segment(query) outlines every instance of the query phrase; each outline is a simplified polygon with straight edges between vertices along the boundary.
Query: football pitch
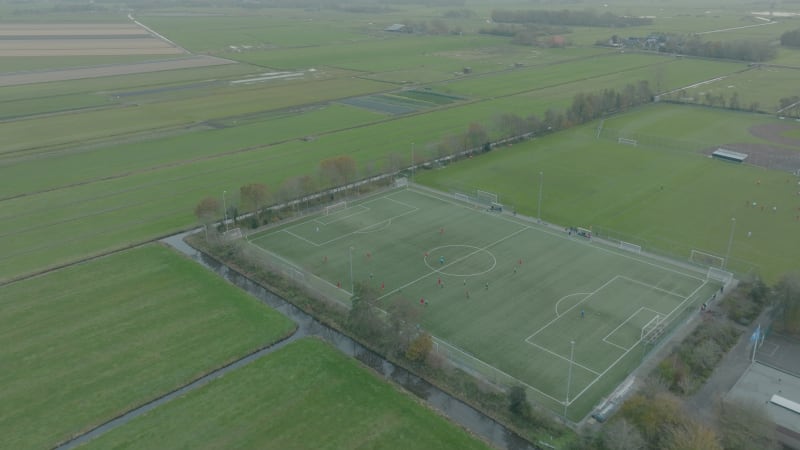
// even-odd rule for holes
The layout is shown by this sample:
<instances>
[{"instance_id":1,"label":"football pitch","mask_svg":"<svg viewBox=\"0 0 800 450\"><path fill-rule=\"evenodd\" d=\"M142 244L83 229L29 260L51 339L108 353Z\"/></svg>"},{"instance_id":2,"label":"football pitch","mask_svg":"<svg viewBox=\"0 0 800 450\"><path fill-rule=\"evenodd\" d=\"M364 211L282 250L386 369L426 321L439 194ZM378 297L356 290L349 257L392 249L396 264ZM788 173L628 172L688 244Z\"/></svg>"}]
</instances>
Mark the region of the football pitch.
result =
<instances>
[{"instance_id":1,"label":"football pitch","mask_svg":"<svg viewBox=\"0 0 800 450\"><path fill-rule=\"evenodd\" d=\"M361 282L376 289L387 308L392 302L410 302L420 309L420 325L435 337L434 350L446 355L463 369L500 385L525 385L531 399L562 414L566 403L569 419L580 420L639 364L650 346L644 345L679 323L720 290L722 283L708 278L703 272L578 236L560 227L553 227L458 200L446 194L413 188L388 191L356 202L338 205L318 215L249 236L266 262L282 266L286 274L346 303L353 285Z\"/></svg>"}]
</instances>

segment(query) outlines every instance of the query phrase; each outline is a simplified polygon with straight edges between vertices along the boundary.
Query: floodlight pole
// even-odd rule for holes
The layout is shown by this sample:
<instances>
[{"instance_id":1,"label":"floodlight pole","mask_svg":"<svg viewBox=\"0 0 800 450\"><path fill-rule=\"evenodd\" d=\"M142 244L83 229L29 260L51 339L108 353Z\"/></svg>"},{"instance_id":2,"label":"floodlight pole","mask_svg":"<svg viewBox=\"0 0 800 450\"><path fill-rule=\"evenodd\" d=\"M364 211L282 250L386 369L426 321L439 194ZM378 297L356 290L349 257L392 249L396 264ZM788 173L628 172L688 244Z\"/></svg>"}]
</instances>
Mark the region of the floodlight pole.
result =
<instances>
[{"instance_id":1,"label":"floodlight pole","mask_svg":"<svg viewBox=\"0 0 800 450\"><path fill-rule=\"evenodd\" d=\"M354 290L353 271L353 260L352 253L354 249L354 247L350 246L349 249L350 274L351 288L351 295L354 295Z\"/></svg>"},{"instance_id":2,"label":"floodlight pole","mask_svg":"<svg viewBox=\"0 0 800 450\"><path fill-rule=\"evenodd\" d=\"M415 144L413 141L411 144L411 170L412 168L411 177L411 183L413 184L414 180L415 168Z\"/></svg>"},{"instance_id":3,"label":"floodlight pole","mask_svg":"<svg viewBox=\"0 0 800 450\"><path fill-rule=\"evenodd\" d=\"M723 263L723 270L727 266L730 255L733 240L736 221L735 217L734 216L731 220L731 230L728 243L725 260Z\"/></svg>"},{"instance_id":4,"label":"floodlight pole","mask_svg":"<svg viewBox=\"0 0 800 450\"><path fill-rule=\"evenodd\" d=\"M540 171L539 176L540 174L540 182L538 200L538 212L537 214L539 223L541 223L541 206L542 200L543 178L543 171Z\"/></svg>"},{"instance_id":5,"label":"floodlight pole","mask_svg":"<svg viewBox=\"0 0 800 450\"><path fill-rule=\"evenodd\" d=\"M571 382L573 361L574 355L574 347L575 341L573 340L569 343L571 344L570 359L570 363L569 367L567 384L566 395L566 400L564 404L564 416L565 422L567 419L567 410L569 402L570 388Z\"/></svg>"},{"instance_id":6,"label":"floodlight pole","mask_svg":"<svg viewBox=\"0 0 800 450\"><path fill-rule=\"evenodd\" d=\"M227 217L226 198L226 190L223 190L223 205L224 221L223 219L226 233L228 230L227 221Z\"/></svg>"}]
</instances>

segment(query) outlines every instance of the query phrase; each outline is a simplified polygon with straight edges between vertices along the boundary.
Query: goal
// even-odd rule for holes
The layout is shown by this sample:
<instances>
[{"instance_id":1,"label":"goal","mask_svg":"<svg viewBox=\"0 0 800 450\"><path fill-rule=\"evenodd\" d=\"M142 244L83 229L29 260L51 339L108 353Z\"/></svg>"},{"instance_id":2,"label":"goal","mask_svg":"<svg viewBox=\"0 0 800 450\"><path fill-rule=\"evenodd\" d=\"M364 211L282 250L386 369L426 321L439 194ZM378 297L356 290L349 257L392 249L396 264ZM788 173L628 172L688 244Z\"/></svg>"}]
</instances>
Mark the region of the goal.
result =
<instances>
[{"instance_id":1,"label":"goal","mask_svg":"<svg viewBox=\"0 0 800 450\"><path fill-rule=\"evenodd\" d=\"M712 280L720 282L725 286L733 280L733 274L730 272L715 268L716 267L711 267L708 269L707 278L708 280Z\"/></svg>"},{"instance_id":2,"label":"goal","mask_svg":"<svg viewBox=\"0 0 800 450\"><path fill-rule=\"evenodd\" d=\"M454 192L454 198L457 200L469 203L471 200L469 196L465 194L456 192L455 194Z\"/></svg>"},{"instance_id":3,"label":"goal","mask_svg":"<svg viewBox=\"0 0 800 450\"><path fill-rule=\"evenodd\" d=\"M499 199L498 195L487 191L477 190L477 199L478 201L489 205L493 203L498 203Z\"/></svg>"},{"instance_id":4,"label":"goal","mask_svg":"<svg viewBox=\"0 0 800 450\"><path fill-rule=\"evenodd\" d=\"M629 251L635 253L641 253L642 249L640 245L638 245L631 243L623 241L619 241L619 247L620 249Z\"/></svg>"},{"instance_id":5,"label":"goal","mask_svg":"<svg viewBox=\"0 0 800 450\"><path fill-rule=\"evenodd\" d=\"M618 137L618 143L621 144L636 146L638 145L638 141L633 139L625 138L620 137L619 139Z\"/></svg>"},{"instance_id":6,"label":"goal","mask_svg":"<svg viewBox=\"0 0 800 450\"><path fill-rule=\"evenodd\" d=\"M324 215L329 215L336 212L343 210L347 208L347 203L346 201L343 201L327 206L324 209Z\"/></svg>"},{"instance_id":7,"label":"goal","mask_svg":"<svg viewBox=\"0 0 800 450\"><path fill-rule=\"evenodd\" d=\"M690 254L689 261L696 264L708 267L722 268L725 264L725 258L711 254L712 253L703 252L698 250L692 249Z\"/></svg>"},{"instance_id":8,"label":"goal","mask_svg":"<svg viewBox=\"0 0 800 450\"><path fill-rule=\"evenodd\" d=\"M665 317L659 314L655 314L657 315L641 328L641 340L645 342L651 343L657 340L659 336L663 333L665 325Z\"/></svg>"}]
</instances>

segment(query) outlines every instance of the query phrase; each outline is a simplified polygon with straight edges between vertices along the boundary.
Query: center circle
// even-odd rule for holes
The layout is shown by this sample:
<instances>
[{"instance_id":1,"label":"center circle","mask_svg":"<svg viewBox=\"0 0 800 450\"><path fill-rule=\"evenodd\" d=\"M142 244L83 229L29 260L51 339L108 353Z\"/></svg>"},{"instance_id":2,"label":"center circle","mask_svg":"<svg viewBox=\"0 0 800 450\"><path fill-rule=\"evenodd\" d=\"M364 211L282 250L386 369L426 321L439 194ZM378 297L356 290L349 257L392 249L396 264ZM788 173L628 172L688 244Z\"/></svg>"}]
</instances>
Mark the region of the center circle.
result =
<instances>
[{"instance_id":1,"label":"center circle","mask_svg":"<svg viewBox=\"0 0 800 450\"><path fill-rule=\"evenodd\" d=\"M461 245L456 244L440 246L430 249L425 255L424 260L427 267L434 271L444 275L460 277L476 276L485 274L494 269L497 263L496 259L492 252L482 248L470 245ZM470 267L466 267L462 273L457 270L462 263L475 258L485 260L476 264L484 267L475 267L475 263Z\"/></svg>"}]
</instances>

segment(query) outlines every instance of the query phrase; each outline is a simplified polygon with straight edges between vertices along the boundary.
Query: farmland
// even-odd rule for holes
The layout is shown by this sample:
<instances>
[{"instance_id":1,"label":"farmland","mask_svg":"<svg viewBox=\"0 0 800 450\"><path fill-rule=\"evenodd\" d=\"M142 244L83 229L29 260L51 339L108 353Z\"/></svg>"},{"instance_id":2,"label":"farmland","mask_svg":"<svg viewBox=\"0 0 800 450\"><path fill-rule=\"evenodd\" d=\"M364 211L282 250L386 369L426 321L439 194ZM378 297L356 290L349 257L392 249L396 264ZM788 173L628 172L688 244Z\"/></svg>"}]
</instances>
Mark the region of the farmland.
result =
<instances>
[{"instance_id":1,"label":"farmland","mask_svg":"<svg viewBox=\"0 0 800 450\"><path fill-rule=\"evenodd\" d=\"M567 26L565 48L519 45L509 37L478 33L490 24L491 8L520 8L467 1L465 16L449 17L450 7L407 5L361 13L329 9L187 6L136 10L135 19L176 44L168 44L115 10L99 8L94 14L74 13L40 1L28 5L0 4L5 36L0 36L0 224L0 308L34 308L29 334L11 326L20 349L46 353L48 329L71 318L77 327L113 328L120 318L109 311L92 320L93 313L111 307L136 316L137 290L152 294L144 305L164 313L141 316L156 322L184 314L189 323L220 306L209 299L190 304L175 277L213 284L211 275L192 272L185 262L153 245L76 265L84 259L136 246L197 225L194 207L206 196L226 202L228 217L243 207L238 188L249 183L266 183L273 203L292 199L292 182L307 175L317 191L331 184L320 171L320 161L345 155L354 160L358 178L400 168L442 156L444 143L460 141L470 125L484 129L486 141L506 137L502 115L539 118L569 108L577 94L617 90L645 81L654 93L678 102L723 93L726 101L716 107L663 103L616 111L596 121L555 132L431 170L416 170L415 181L443 190L482 189L496 192L520 213L559 225L591 226L599 235L642 245L646 250L684 261L693 249L719 256L738 274L763 276L769 283L797 265L792 256L800 249L796 178L788 173L800 151L796 144L756 133L751 128L782 124L780 138L800 137L800 123L773 117L782 98L795 95L800 51L781 47L774 62L786 67L750 66L748 62L684 57L595 45L621 31L602 27ZM180 335L172 348L140 322L130 325L143 335L154 334L147 358L120 365L123 371L146 367L163 376L159 383L101 402L83 388L64 404L99 403L35 441L13 442L14 447L45 447L281 335L243 326L240 333L226 329L239 321L201 333L199 349L224 336L242 345L193 362L183 349L194 338ZM722 3L701 7L685 1L653 11L650 5L630 2L609 8L618 14L653 15L653 24L624 29L625 35L643 37L656 32L697 33L705 39L772 41L796 24L788 20L752 28L766 21L750 17L750 5ZM0 416L0 428L13 429L70 415L42 400L10 416ZM88 356L74 353L83 342L64 338L62 356L85 361L97 373L135 338L129 336ZM733 165L706 158L712 149L726 147L748 149L751 164ZM433 27L439 19L449 32L388 33L383 28L398 22ZM433 314L426 325L468 347L471 339L446 329ZM108 437L121 445L135 438L142 424ZM238 305L252 302L215 285L207 288ZM229 386L185 401L187 405L212 401ZM735 91L744 110L757 103L756 113L726 109ZM9 385L34 377L22 370L5 374ZM169 423L190 429L176 405ZM288 368L306 349L281 356ZM242 403L252 391L243 389L231 394ZM178 273L157 274L153 268L174 267ZM251 315L270 321L254 304ZM620 144L619 137L637 141L637 146ZM245 423L261 420L256 412ZM56 45L50 37L71 42ZM513 368L515 361L497 362Z\"/></svg>"},{"instance_id":2,"label":"farmland","mask_svg":"<svg viewBox=\"0 0 800 450\"><path fill-rule=\"evenodd\" d=\"M295 325L276 312L264 308L255 300L220 280L209 276L203 268L161 246L150 245L79 265L41 277L4 287L0 308L0 354L4 363L0 393L5 408L0 417L1 443L4 448L50 448L79 432L95 426L285 336L293 331Z\"/></svg>"},{"instance_id":3,"label":"farmland","mask_svg":"<svg viewBox=\"0 0 800 450\"><path fill-rule=\"evenodd\" d=\"M237 371L144 416L86 445L90 449L173 447L189 446L200 449L243 447L250 448L278 447L283 449L368 447L377 449L422 448L482 449L487 447L428 409L420 406L415 400L382 381L352 360L317 340L308 338L292 344Z\"/></svg>"}]
</instances>

